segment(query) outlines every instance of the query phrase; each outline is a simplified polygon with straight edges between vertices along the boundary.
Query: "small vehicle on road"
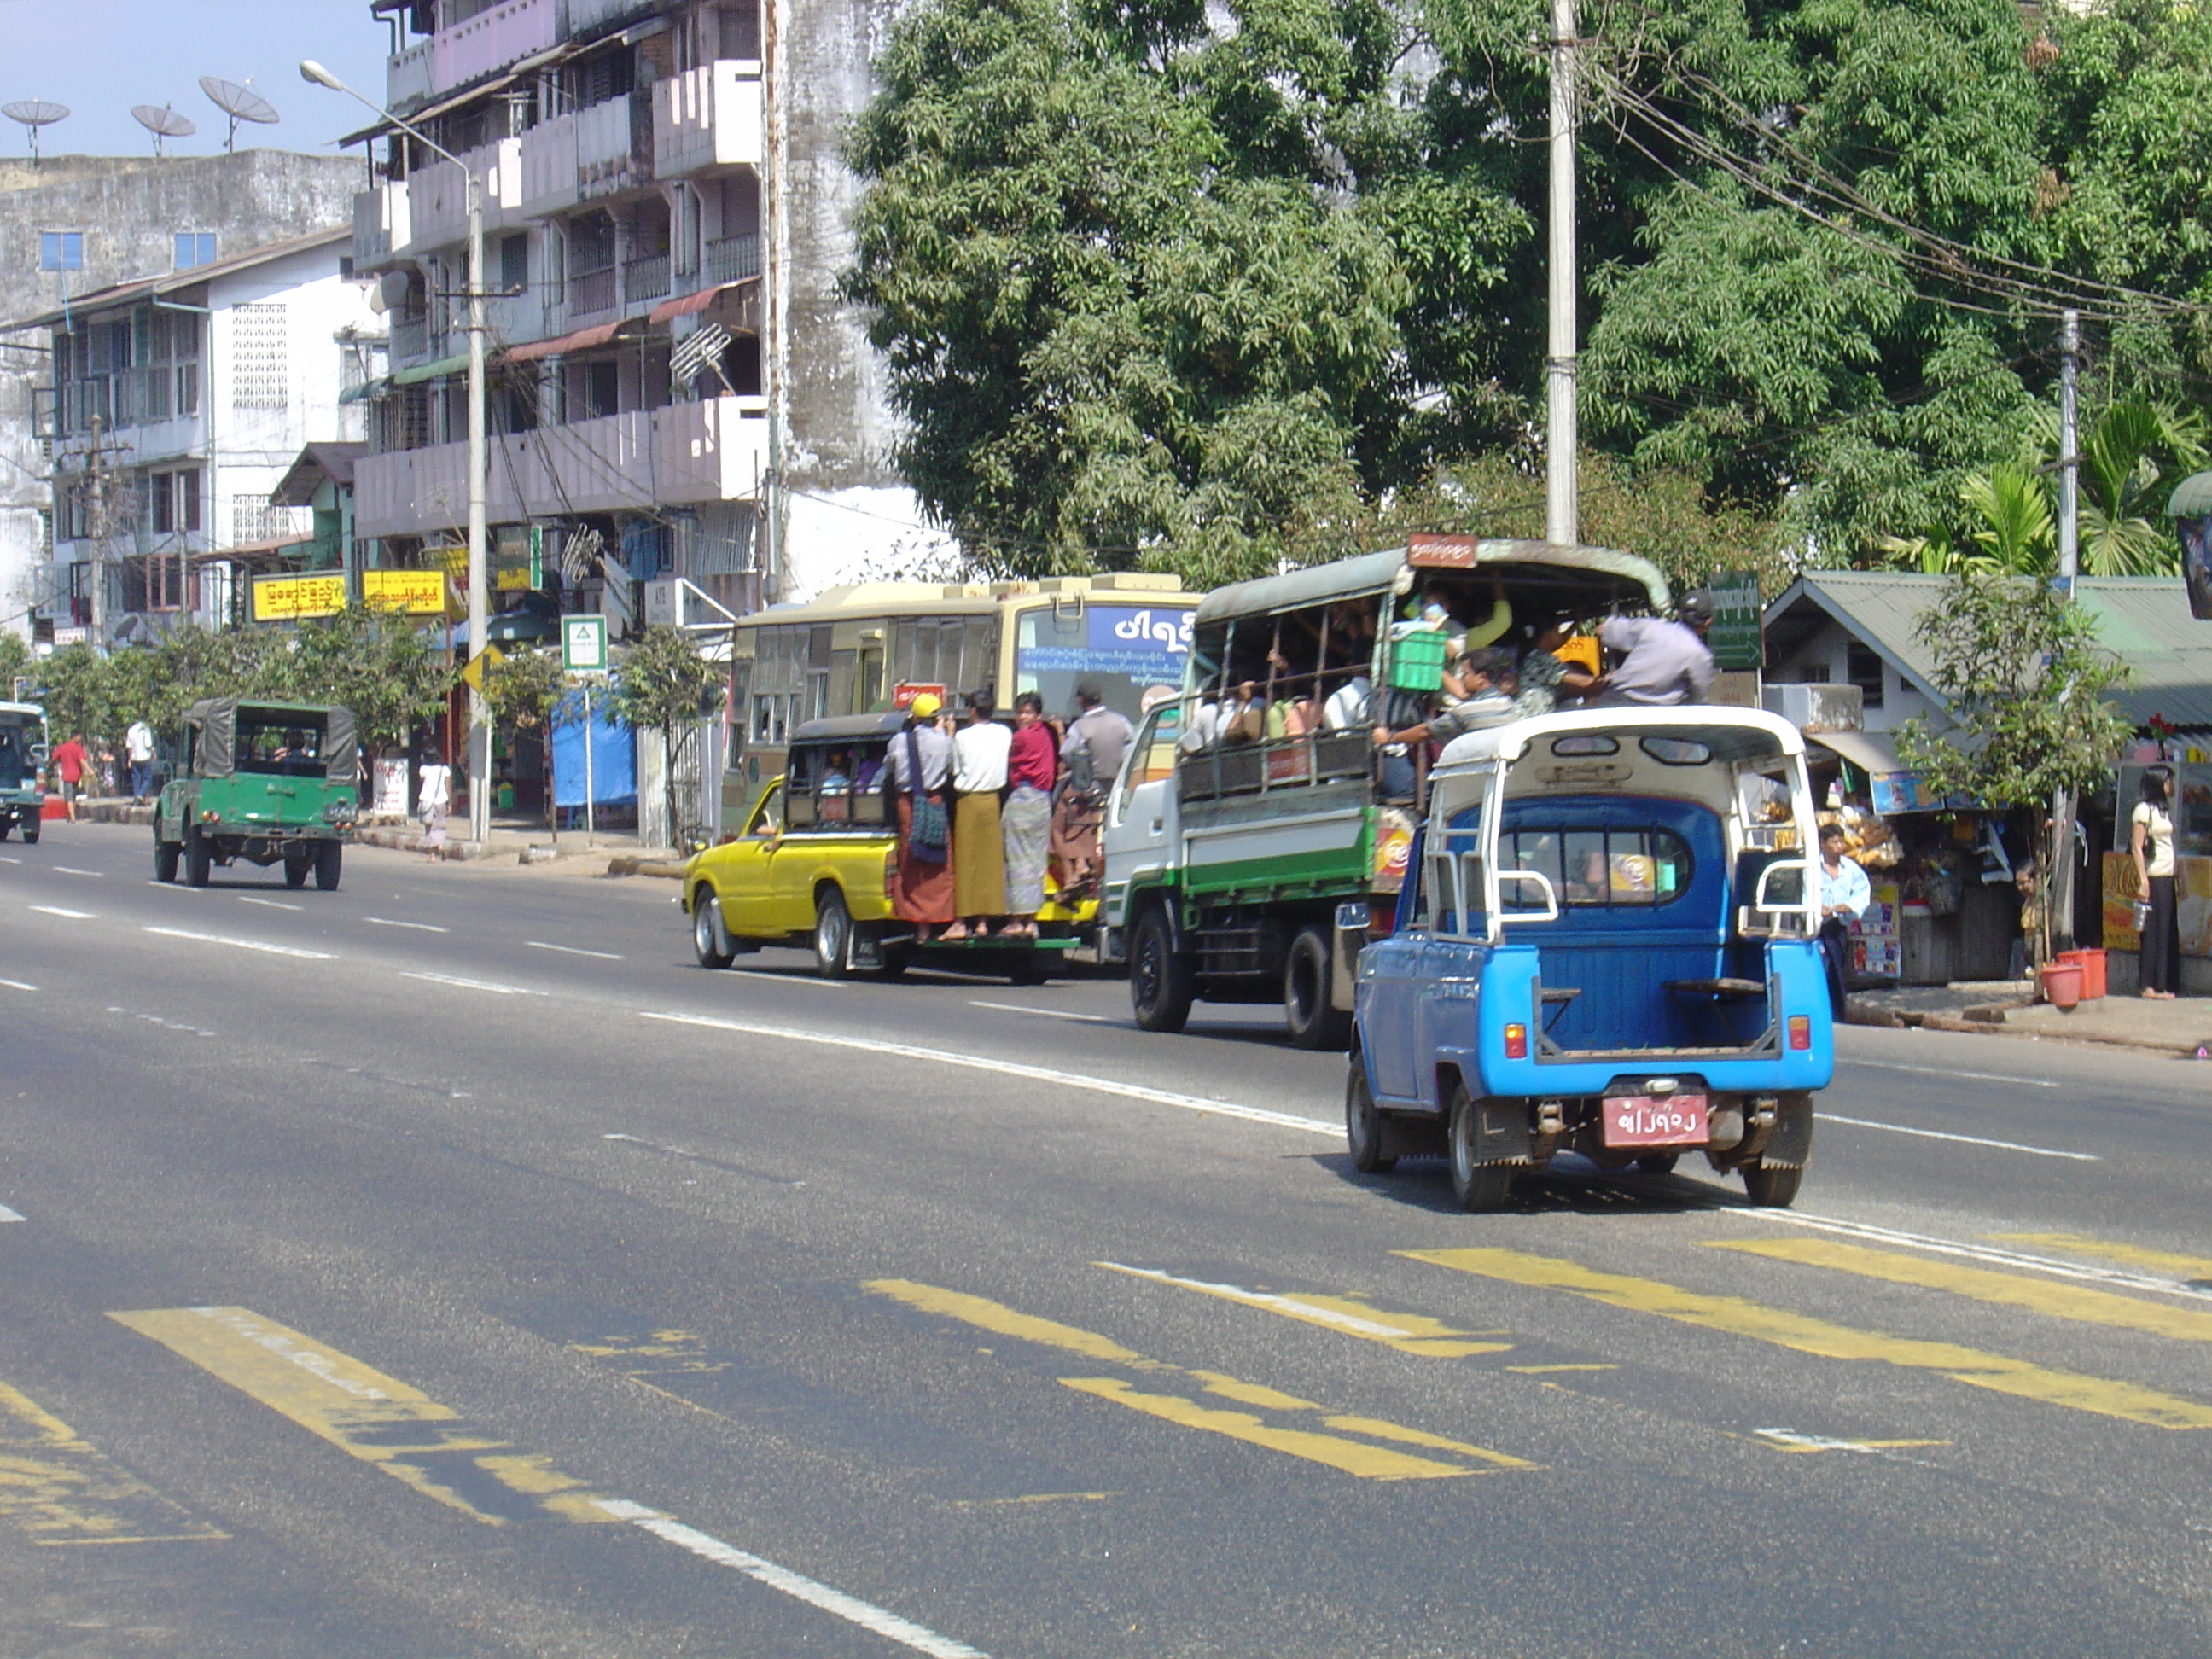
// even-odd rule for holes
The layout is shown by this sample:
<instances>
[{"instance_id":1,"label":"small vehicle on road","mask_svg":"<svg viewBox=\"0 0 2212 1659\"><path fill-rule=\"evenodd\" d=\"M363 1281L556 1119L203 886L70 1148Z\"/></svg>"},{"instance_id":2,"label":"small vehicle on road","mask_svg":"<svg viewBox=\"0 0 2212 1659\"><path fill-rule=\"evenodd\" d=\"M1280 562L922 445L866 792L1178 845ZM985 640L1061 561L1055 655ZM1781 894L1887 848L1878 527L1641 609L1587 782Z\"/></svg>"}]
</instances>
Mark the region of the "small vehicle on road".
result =
<instances>
[{"instance_id":1,"label":"small vehicle on road","mask_svg":"<svg viewBox=\"0 0 2212 1659\"><path fill-rule=\"evenodd\" d=\"M878 785L890 743L904 727L906 715L891 711L805 722L792 734L785 770L760 791L736 836L695 854L686 866L682 894L700 964L718 969L766 945L811 945L819 972L829 979L863 973L896 979L908 966L925 963L957 972L1000 975L1022 985L1041 983L1057 972L1095 909L1095 902L1063 908L1048 885L1035 939L971 939L957 943L926 941L893 915L887 887L896 859L895 819Z\"/></svg>"},{"instance_id":2,"label":"small vehicle on road","mask_svg":"<svg viewBox=\"0 0 2212 1659\"><path fill-rule=\"evenodd\" d=\"M4 839L12 830L19 832L26 844L36 843L40 837L45 795L41 775L48 754L47 736L43 708L33 704L0 702L0 839Z\"/></svg>"},{"instance_id":3,"label":"small vehicle on road","mask_svg":"<svg viewBox=\"0 0 2212 1659\"><path fill-rule=\"evenodd\" d=\"M1756 710L1699 707L1601 708L1539 716L1458 737L1439 756L1391 932L1360 954L1346 1095L1347 1140L1356 1169L1385 1171L1403 1154L1443 1152L1459 1203L1474 1211L1500 1206L1514 1175L1571 1150L1605 1169L1666 1172L1684 1152L1701 1152L1717 1170L1741 1172L1754 1204L1784 1207L1795 1198L1812 1144L1813 1097L1832 1077L1832 1019L1817 940L1814 808L1798 729Z\"/></svg>"},{"instance_id":4,"label":"small vehicle on road","mask_svg":"<svg viewBox=\"0 0 2212 1659\"><path fill-rule=\"evenodd\" d=\"M282 863L288 886L302 888L311 872L322 890L335 890L340 884L343 846L352 835L357 814L358 754L354 716L342 706L225 698L196 702L186 713L179 775L163 787L155 817L155 868L158 880L173 882L181 865L189 885L206 886L215 865L228 866L239 860L263 867Z\"/></svg>"}]
</instances>

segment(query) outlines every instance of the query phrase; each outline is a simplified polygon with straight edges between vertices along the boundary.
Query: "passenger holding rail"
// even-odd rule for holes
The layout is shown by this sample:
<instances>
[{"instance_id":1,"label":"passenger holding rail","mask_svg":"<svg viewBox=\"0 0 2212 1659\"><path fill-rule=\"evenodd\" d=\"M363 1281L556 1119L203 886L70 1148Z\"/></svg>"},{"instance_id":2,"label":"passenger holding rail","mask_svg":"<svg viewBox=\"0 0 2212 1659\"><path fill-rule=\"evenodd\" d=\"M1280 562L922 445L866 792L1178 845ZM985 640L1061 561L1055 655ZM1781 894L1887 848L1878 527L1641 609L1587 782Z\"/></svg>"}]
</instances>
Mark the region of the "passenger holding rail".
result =
<instances>
[{"instance_id":1,"label":"passenger holding rail","mask_svg":"<svg viewBox=\"0 0 2212 1659\"><path fill-rule=\"evenodd\" d=\"M977 690L967 695L967 721L953 737L955 805L953 824L953 861L956 921L940 936L946 943L989 936L991 919L1006 915L1007 909L1000 798L1008 781L1012 730L995 720L995 700L991 691Z\"/></svg>"},{"instance_id":2,"label":"passenger holding rail","mask_svg":"<svg viewBox=\"0 0 2212 1659\"><path fill-rule=\"evenodd\" d=\"M896 824L896 848L890 895L894 915L915 925L918 937L930 939L955 919L954 884L945 798L951 774L952 743L939 724L939 699L926 692L913 699L905 728L890 740L882 777L885 792L893 797Z\"/></svg>"},{"instance_id":3,"label":"passenger holding rail","mask_svg":"<svg viewBox=\"0 0 2212 1659\"><path fill-rule=\"evenodd\" d=\"M1711 601L1702 592L1684 596L1674 622L1656 617L1609 617L1600 626L1599 639L1607 650L1622 654L1622 660L1601 678L1598 694L1589 700L1595 704L1674 705L1709 702L1716 667L1705 638L1713 617Z\"/></svg>"},{"instance_id":4,"label":"passenger holding rail","mask_svg":"<svg viewBox=\"0 0 2212 1659\"><path fill-rule=\"evenodd\" d=\"M1033 939L1038 935L1035 919L1043 902L1043 884L1051 822L1051 797L1059 770L1054 731L1045 720L1042 697L1030 690L1015 697L1015 722L1006 768L1009 791L1001 817L1006 909L1010 919L1002 932L1006 938Z\"/></svg>"}]
</instances>

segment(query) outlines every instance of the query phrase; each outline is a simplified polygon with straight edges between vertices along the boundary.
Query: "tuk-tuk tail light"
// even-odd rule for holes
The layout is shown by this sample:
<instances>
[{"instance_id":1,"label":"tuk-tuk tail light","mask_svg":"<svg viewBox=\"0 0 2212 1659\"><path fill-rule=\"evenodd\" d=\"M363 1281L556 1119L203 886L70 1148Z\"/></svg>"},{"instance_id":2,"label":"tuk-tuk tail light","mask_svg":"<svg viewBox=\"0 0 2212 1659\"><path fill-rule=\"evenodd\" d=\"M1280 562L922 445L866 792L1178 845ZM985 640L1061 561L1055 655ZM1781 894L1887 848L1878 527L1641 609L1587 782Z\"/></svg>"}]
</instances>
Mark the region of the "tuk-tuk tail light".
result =
<instances>
[{"instance_id":1,"label":"tuk-tuk tail light","mask_svg":"<svg viewBox=\"0 0 2212 1659\"><path fill-rule=\"evenodd\" d=\"M1528 1054L1528 1026L1521 1023L1507 1023L1504 1028L1504 1050L1505 1057L1510 1060L1525 1060Z\"/></svg>"},{"instance_id":2,"label":"tuk-tuk tail light","mask_svg":"<svg viewBox=\"0 0 2212 1659\"><path fill-rule=\"evenodd\" d=\"M1812 1046L1811 1018L1806 1015L1790 1015L1787 1021L1788 1047L1793 1051L1809 1051Z\"/></svg>"}]
</instances>

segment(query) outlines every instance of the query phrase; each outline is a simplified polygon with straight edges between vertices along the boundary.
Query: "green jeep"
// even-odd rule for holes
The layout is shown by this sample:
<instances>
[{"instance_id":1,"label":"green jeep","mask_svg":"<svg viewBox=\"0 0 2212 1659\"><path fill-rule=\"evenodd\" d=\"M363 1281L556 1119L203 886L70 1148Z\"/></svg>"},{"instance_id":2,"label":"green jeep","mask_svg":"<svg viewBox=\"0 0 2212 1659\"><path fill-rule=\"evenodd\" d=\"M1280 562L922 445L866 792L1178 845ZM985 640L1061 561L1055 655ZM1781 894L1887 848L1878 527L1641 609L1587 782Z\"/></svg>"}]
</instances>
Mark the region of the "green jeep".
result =
<instances>
[{"instance_id":1,"label":"green jeep","mask_svg":"<svg viewBox=\"0 0 2212 1659\"><path fill-rule=\"evenodd\" d=\"M243 859L262 867L283 861L288 886L302 887L311 869L321 890L339 886L343 848L356 818L357 747L354 716L344 707L228 699L196 702L187 712L179 774L161 792L155 822L156 878L173 882L181 859L191 886L206 886L212 865Z\"/></svg>"},{"instance_id":2,"label":"green jeep","mask_svg":"<svg viewBox=\"0 0 2212 1659\"><path fill-rule=\"evenodd\" d=\"M42 708L32 704L0 702L0 839L4 839L11 829L20 830L25 843L35 843L40 837L45 795L40 774L47 756L46 725Z\"/></svg>"}]
</instances>

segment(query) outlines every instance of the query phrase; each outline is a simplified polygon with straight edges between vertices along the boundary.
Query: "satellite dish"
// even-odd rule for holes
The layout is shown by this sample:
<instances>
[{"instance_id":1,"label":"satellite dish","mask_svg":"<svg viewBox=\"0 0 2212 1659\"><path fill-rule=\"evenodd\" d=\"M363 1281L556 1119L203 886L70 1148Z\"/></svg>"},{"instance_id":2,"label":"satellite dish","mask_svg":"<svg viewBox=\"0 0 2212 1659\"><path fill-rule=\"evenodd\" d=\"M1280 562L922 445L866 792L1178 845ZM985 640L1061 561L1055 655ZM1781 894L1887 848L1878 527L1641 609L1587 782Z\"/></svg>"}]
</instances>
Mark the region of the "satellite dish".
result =
<instances>
[{"instance_id":1,"label":"satellite dish","mask_svg":"<svg viewBox=\"0 0 2212 1659\"><path fill-rule=\"evenodd\" d=\"M404 305L409 287L407 274L400 270L385 272L368 289L368 301L373 311L380 314Z\"/></svg>"},{"instance_id":2,"label":"satellite dish","mask_svg":"<svg viewBox=\"0 0 2212 1659\"><path fill-rule=\"evenodd\" d=\"M0 113L26 126L28 132L32 160L38 160L38 133L40 127L65 119L71 112L66 106L44 100L27 100L0 105Z\"/></svg>"},{"instance_id":3,"label":"satellite dish","mask_svg":"<svg viewBox=\"0 0 2212 1659\"><path fill-rule=\"evenodd\" d=\"M240 83L213 76L202 76L198 82L203 91L230 119L226 142L226 153L233 153L238 122L241 121L270 125L277 123L280 118L273 105L252 88L250 82Z\"/></svg>"},{"instance_id":4,"label":"satellite dish","mask_svg":"<svg viewBox=\"0 0 2212 1659\"><path fill-rule=\"evenodd\" d=\"M169 107L143 104L132 106L131 112L134 118L154 135L155 153L157 157L163 154L163 143L166 139L191 137L197 131L195 124L186 117L176 113Z\"/></svg>"}]
</instances>

